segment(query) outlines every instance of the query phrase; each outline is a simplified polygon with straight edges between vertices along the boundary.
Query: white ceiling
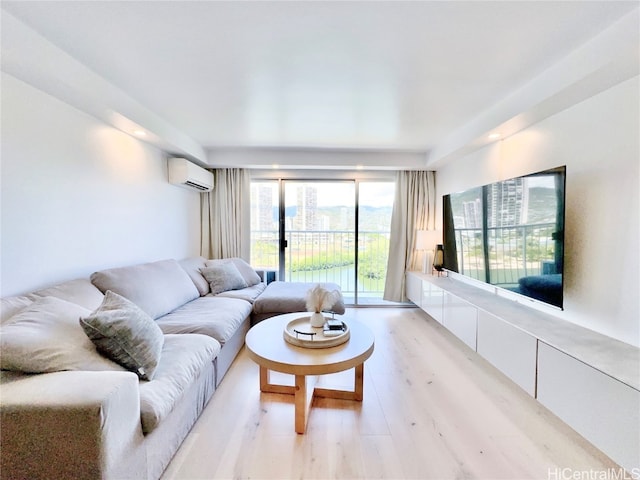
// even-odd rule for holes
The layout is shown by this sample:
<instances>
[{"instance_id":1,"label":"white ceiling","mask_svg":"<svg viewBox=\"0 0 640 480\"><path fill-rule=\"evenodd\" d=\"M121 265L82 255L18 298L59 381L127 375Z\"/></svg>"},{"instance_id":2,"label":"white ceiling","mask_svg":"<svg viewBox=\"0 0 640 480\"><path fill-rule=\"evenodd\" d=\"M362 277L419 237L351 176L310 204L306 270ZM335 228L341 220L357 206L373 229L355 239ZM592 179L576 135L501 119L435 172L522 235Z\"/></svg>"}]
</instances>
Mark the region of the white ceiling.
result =
<instances>
[{"instance_id":1,"label":"white ceiling","mask_svg":"<svg viewBox=\"0 0 640 480\"><path fill-rule=\"evenodd\" d=\"M432 152L475 119L549 69L632 10L638 8L638 1L518 1L328 2L98 1L2 1L2 9L117 89L203 149L269 147ZM125 115L122 108L113 107L115 114ZM11 47L3 41L3 53Z\"/></svg>"}]
</instances>

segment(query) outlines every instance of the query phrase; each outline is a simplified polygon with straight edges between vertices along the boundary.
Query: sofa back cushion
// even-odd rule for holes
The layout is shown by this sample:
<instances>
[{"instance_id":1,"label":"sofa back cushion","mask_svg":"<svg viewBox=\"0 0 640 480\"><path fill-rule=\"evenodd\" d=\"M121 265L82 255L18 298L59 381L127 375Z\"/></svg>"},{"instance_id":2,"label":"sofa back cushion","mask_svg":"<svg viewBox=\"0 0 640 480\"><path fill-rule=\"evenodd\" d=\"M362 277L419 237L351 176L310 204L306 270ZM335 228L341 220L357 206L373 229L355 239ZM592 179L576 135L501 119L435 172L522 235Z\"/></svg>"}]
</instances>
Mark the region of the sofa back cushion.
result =
<instances>
[{"instance_id":1,"label":"sofa back cushion","mask_svg":"<svg viewBox=\"0 0 640 480\"><path fill-rule=\"evenodd\" d=\"M45 288L23 295L0 298L0 324L4 324L14 315L18 313L38 299L46 297L55 297L81 306L87 309L92 310L98 307L101 303L104 297L103 293L94 286L87 277L68 281Z\"/></svg>"},{"instance_id":2,"label":"sofa back cushion","mask_svg":"<svg viewBox=\"0 0 640 480\"><path fill-rule=\"evenodd\" d=\"M10 319L0 330L0 367L5 370L9 370L33 373L41 373L65 370L109 370L124 371L122 367L101 355L82 329L79 323L79 318L90 313L88 309L55 297L43 297L37 299Z\"/></svg>"},{"instance_id":3,"label":"sofa back cushion","mask_svg":"<svg viewBox=\"0 0 640 480\"><path fill-rule=\"evenodd\" d=\"M50 296L71 302L90 310L94 310L102 303L104 296L102 292L92 284L88 278L80 278L55 285L39 290L33 292L33 295L40 298Z\"/></svg>"},{"instance_id":4,"label":"sofa back cushion","mask_svg":"<svg viewBox=\"0 0 640 480\"><path fill-rule=\"evenodd\" d=\"M180 261L179 263L189 276L198 290L201 296L207 295L210 291L209 283L204 277L201 272L201 269L206 267L206 258L199 256L201 257L191 257Z\"/></svg>"},{"instance_id":5,"label":"sofa back cushion","mask_svg":"<svg viewBox=\"0 0 640 480\"><path fill-rule=\"evenodd\" d=\"M105 294L108 289L126 298L137 305L154 319L164 315L200 296L193 282L189 276L176 260L164 260L155 262L132 266L109 269L93 273L91 277L92 283Z\"/></svg>"},{"instance_id":6,"label":"sofa back cushion","mask_svg":"<svg viewBox=\"0 0 640 480\"><path fill-rule=\"evenodd\" d=\"M21 295L17 296L5 297L0 300L0 325L7 323L15 315L33 303L34 299L34 295Z\"/></svg>"}]
</instances>

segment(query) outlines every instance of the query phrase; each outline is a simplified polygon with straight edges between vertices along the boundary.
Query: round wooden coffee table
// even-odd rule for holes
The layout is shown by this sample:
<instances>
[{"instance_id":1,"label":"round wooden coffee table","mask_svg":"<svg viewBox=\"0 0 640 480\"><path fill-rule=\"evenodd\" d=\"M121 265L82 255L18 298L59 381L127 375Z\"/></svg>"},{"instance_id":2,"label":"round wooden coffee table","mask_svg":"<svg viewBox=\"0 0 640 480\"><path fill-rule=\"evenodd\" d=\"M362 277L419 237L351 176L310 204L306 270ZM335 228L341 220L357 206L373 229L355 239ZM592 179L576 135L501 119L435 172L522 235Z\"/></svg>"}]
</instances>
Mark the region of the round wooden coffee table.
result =
<instances>
[{"instance_id":1,"label":"round wooden coffee table","mask_svg":"<svg viewBox=\"0 0 640 480\"><path fill-rule=\"evenodd\" d=\"M260 367L260 388L263 393L281 393L294 395L295 413L295 431L300 434L305 433L309 409L314 396L328 398L362 401L363 396L364 362L370 357L374 349L374 336L370 329L355 320L342 319L350 328L350 339L344 344L327 348L309 348L294 346L283 339L283 332L287 324L291 321L307 315L303 311L275 316L262 321L251 328L246 336L245 341L249 355ZM319 388L308 384L309 377L340 372L351 368L355 368L354 391ZM295 386L270 383L269 372L274 371L295 375Z\"/></svg>"}]
</instances>

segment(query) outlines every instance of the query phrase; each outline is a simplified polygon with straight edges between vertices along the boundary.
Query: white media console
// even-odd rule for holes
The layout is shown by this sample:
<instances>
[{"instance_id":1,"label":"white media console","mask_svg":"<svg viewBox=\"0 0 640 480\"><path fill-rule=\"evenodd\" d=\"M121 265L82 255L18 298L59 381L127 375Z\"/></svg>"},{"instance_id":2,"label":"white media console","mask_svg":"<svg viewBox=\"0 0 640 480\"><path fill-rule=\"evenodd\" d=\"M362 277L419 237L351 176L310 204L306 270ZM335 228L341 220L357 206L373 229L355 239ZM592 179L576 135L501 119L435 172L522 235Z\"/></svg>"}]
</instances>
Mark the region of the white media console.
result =
<instances>
[{"instance_id":1,"label":"white media console","mask_svg":"<svg viewBox=\"0 0 640 480\"><path fill-rule=\"evenodd\" d=\"M448 277L438 277L418 272L407 272L407 285L408 298L580 434L625 469L637 472L640 467L640 349L482 289Z\"/></svg>"}]
</instances>

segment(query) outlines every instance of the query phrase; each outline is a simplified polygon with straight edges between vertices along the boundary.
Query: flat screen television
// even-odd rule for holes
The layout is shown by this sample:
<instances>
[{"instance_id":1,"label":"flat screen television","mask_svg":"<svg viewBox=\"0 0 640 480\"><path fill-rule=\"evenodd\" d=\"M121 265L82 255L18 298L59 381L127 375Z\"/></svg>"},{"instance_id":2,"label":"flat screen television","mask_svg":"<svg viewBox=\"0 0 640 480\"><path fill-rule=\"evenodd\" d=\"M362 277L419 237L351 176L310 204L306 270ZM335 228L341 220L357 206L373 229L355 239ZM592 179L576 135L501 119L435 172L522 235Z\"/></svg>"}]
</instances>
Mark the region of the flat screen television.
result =
<instances>
[{"instance_id":1,"label":"flat screen television","mask_svg":"<svg viewBox=\"0 0 640 480\"><path fill-rule=\"evenodd\" d=\"M443 197L443 223L444 269L448 270L562 309L563 302L565 188L566 167L563 166L449 194Z\"/></svg>"}]
</instances>

